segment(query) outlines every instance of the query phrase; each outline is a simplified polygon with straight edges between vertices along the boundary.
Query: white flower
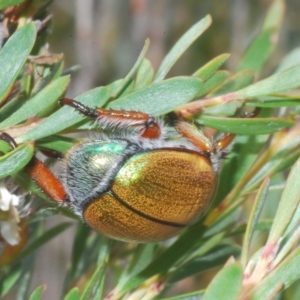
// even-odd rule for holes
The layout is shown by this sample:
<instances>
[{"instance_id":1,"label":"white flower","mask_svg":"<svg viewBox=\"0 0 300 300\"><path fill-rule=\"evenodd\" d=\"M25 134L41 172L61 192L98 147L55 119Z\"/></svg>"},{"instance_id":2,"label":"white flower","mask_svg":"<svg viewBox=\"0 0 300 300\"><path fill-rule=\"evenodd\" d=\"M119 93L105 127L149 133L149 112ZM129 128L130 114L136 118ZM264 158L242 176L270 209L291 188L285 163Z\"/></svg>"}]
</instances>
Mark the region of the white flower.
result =
<instances>
[{"instance_id":1,"label":"white flower","mask_svg":"<svg viewBox=\"0 0 300 300\"><path fill-rule=\"evenodd\" d=\"M0 182L0 232L1 236L5 239L8 244L13 245L18 244L20 240L18 224L20 221L18 210L16 208L20 203L21 198L11 193L6 187L3 182Z\"/></svg>"}]
</instances>

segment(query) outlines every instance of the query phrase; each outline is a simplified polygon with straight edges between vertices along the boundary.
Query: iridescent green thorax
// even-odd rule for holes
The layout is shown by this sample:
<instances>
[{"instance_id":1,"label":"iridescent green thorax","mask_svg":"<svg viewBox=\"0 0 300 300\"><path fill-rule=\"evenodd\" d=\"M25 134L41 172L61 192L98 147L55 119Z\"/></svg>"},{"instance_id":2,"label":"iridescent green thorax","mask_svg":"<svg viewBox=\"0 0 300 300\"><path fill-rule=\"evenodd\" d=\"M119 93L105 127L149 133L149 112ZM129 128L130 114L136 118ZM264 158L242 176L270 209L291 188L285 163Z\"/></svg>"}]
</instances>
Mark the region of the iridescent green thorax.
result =
<instances>
[{"instance_id":1,"label":"iridescent green thorax","mask_svg":"<svg viewBox=\"0 0 300 300\"><path fill-rule=\"evenodd\" d=\"M79 207L83 208L85 204L89 199L93 199L109 189L111 182L126 160L139 150L137 146L129 143L123 140L113 140L111 141L95 141L78 145L70 153L66 167L64 184L67 191L72 191L72 197L71 201L76 203Z\"/></svg>"}]
</instances>

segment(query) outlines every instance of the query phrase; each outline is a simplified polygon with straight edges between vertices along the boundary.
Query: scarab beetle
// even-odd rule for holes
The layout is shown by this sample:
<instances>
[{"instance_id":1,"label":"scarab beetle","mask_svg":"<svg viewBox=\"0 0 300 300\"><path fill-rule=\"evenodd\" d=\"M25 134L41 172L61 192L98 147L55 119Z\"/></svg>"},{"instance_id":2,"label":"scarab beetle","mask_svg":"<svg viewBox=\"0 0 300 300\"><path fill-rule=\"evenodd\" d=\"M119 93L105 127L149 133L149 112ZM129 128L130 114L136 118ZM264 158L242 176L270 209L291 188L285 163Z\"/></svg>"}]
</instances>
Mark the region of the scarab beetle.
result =
<instances>
[{"instance_id":1,"label":"scarab beetle","mask_svg":"<svg viewBox=\"0 0 300 300\"><path fill-rule=\"evenodd\" d=\"M225 134L213 144L199 131L192 124L179 119L175 124L176 132L171 133L161 120L144 113L132 111L107 110L99 108L91 109L72 99L65 98L59 101L63 105L70 105L88 117L93 119L103 128L109 128L108 134L100 133L96 139L77 144L70 150L65 159L63 174L59 180L38 158L34 158L25 169L41 188L51 199L69 206L91 227L98 232L115 239L127 241L144 242L155 242L167 239L175 235L181 230L196 221L205 213L212 201L217 187L217 172L216 168L218 160L233 138L233 134ZM9 141L12 147L16 146L13 140L6 134L2 134L1 138Z\"/></svg>"}]
</instances>

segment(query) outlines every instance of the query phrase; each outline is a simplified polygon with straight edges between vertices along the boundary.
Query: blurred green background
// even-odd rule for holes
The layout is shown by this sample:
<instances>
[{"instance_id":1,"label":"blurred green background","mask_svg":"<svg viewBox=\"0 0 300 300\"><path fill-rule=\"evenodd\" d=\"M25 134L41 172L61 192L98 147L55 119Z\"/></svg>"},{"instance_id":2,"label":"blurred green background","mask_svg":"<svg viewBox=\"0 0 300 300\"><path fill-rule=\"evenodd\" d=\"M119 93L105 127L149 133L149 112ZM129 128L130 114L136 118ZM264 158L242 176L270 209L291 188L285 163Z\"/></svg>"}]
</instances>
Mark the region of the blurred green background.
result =
<instances>
[{"instance_id":1,"label":"blurred green background","mask_svg":"<svg viewBox=\"0 0 300 300\"><path fill-rule=\"evenodd\" d=\"M53 33L49 41L52 52L65 52L66 67L78 64L83 68L74 76L69 96L74 96L93 87L109 83L118 78L123 78L134 63L141 49L146 38L150 38L151 45L147 55L156 68L167 52L182 34L195 23L206 15L211 13L213 20L213 24L174 67L170 76L181 74L190 74L200 65L220 54L226 52L232 53L226 67L230 70L234 70L248 44L258 31L260 27L264 16L271 1L267 0L184 0L134 0L128 1L106 0L96 0L75 1L62 0L54 2L52 7L53 17ZM300 45L300 0L288 0L286 14L280 36L279 44L270 61L267 71L271 72L281 58L291 49Z\"/></svg>"}]
</instances>

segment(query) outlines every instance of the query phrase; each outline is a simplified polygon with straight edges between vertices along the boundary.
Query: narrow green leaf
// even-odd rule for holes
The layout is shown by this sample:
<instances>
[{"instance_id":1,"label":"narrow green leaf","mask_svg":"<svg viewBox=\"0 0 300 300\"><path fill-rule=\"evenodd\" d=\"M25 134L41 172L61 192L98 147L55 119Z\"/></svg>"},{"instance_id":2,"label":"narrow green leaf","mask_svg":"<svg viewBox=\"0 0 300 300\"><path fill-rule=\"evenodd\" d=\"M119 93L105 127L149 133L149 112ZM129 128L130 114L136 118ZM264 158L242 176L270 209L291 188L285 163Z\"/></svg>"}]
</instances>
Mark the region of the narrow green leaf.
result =
<instances>
[{"instance_id":1,"label":"narrow green leaf","mask_svg":"<svg viewBox=\"0 0 300 300\"><path fill-rule=\"evenodd\" d=\"M196 291L198 292L194 292L178 296L167 298L161 299L164 300L201 300L203 295L204 291Z\"/></svg>"},{"instance_id":2,"label":"narrow green leaf","mask_svg":"<svg viewBox=\"0 0 300 300\"><path fill-rule=\"evenodd\" d=\"M116 98L120 98L126 96L131 93L133 92L134 88L134 83L135 83L133 79L129 81L125 87L121 90L119 92L117 97L114 97L114 95L112 95L110 101L112 101Z\"/></svg>"},{"instance_id":3,"label":"narrow green leaf","mask_svg":"<svg viewBox=\"0 0 300 300\"><path fill-rule=\"evenodd\" d=\"M275 108L279 107L283 107L296 106L300 105L300 98L283 98L281 97L276 99L274 98L254 100L251 100L246 102L246 106L263 107Z\"/></svg>"},{"instance_id":4,"label":"narrow green leaf","mask_svg":"<svg viewBox=\"0 0 300 300\"><path fill-rule=\"evenodd\" d=\"M61 153L65 153L70 150L72 146L76 143L80 141L79 139L75 139L62 136L58 136L54 135L55 136L48 137L40 140L36 143L37 147L44 149L48 149L60 152Z\"/></svg>"},{"instance_id":5,"label":"narrow green leaf","mask_svg":"<svg viewBox=\"0 0 300 300\"><path fill-rule=\"evenodd\" d=\"M153 259L154 251L157 247L157 245L155 244L139 244L136 248L135 250L129 266L123 271L118 282L117 289L120 285L120 288L128 278L134 276L138 273L142 271Z\"/></svg>"},{"instance_id":6,"label":"narrow green leaf","mask_svg":"<svg viewBox=\"0 0 300 300\"><path fill-rule=\"evenodd\" d=\"M285 9L285 2L282 0L273 0L273 1L268 11L263 24L262 28L263 32L264 30L268 30L270 28L275 28L277 29L281 27L282 21L284 17Z\"/></svg>"},{"instance_id":7,"label":"narrow green leaf","mask_svg":"<svg viewBox=\"0 0 300 300\"><path fill-rule=\"evenodd\" d=\"M246 136L240 135L235 138L231 152L226 159L220 173L219 178L219 185L215 199L214 203L219 204L230 191L247 175L249 170L257 158L257 153L259 153L261 149L267 140L269 136L265 135Z\"/></svg>"},{"instance_id":8,"label":"narrow green leaf","mask_svg":"<svg viewBox=\"0 0 300 300\"><path fill-rule=\"evenodd\" d=\"M31 91L31 97L32 97L42 90L44 88L50 84L50 83L56 79L58 79L61 75L63 67L63 58L57 62L48 68L48 69L45 76L44 74L43 77L39 78L36 83L34 87ZM69 77L69 75L65 76L68 77Z\"/></svg>"},{"instance_id":9,"label":"narrow green leaf","mask_svg":"<svg viewBox=\"0 0 300 300\"><path fill-rule=\"evenodd\" d=\"M79 122L87 118L81 114L73 108L68 106L65 106L60 109L47 118L41 123L36 127L29 131L25 134L17 139L18 144L19 143L30 140L35 140L52 135L74 125ZM74 99L92 108L97 107L101 107L108 99L110 95L109 93L109 89L105 87L99 87L84 93Z\"/></svg>"},{"instance_id":10,"label":"narrow green leaf","mask_svg":"<svg viewBox=\"0 0 300 300\"><path fill-rule=\"evenodd\" d=\"M237 263L235 263L224 267L214 278L206 290L203 296L202 300L217 300L215 299L230 300L236 299L240 291L242 286L243 272L241 265Z\"/></svg>"},{"instance_id":11,"label":"narrow green leaf","mask_svg":"<svg viewBox=\"0 0 300 300\"><path fill-rule=\"evenodd\" d=\"M177 107L192 100L201 88L202 84L199 79L191 77L177 77L153 84L143 89L134 92L126 96L112 102L108 106L108 108L117 109L122 109L142 111L154 115L161 115L173 111Z\"/></svg>"},{"instance_id":12,"label":"narrow green leaf","mask_svg":"<svg viewBox=\"0 0 300 300\"><path fill-rule=\"evenodd\" d=\"M247 263L250 246L253 235L256 229L256 226L258 222L260 214L261 214L267 195L270 183L270 180L267 178L262 184L256 196L253 207L252 208L250 216L248 219L247 229L246 230L243 241L242 256L241 261L244 267Z\"/></svg>"},{"instance_id":13,"label":"narrow green leaf","mask_svg":"<svg viewBox=\"0 0 300 300\"><path fill-rule=\"evenodd\" d=\"M274 37L276 31L272 28L260 33L253 41L246 53L244 54L243 58L238 67L236 71L247 70L253 70L258 75L265 63L269 57L274 47L274 39L271 38Z\"/></svg>"},{"instance_id":14,"label":"narrow green leaf","mask_svg":"<svg viewBox=\"0 0 300 300\"><path fill-rule=\"evenodd\" d=\"M271 5L265 18L264 23L259 34L252 42L245 54L237 69L242 70L250 69L256 72L256 76L260 72L273 50L275 45L278 40L278 31L280 28L283 20L284 12L284 2L281 0L275 0Z\"/></svg>"},{"instance_id":15,"label":"narrow green leaf","mask_svg":"<svg viewBox=\"0 0 300 300\"><path fill-rule=\"evenodd\" d=\"M37 287L32 293L29 298L28 300L40 300L43 292L45 290L45 286L42 285L42 286Z\"/></svg>"},{"instance_id":16,"label":"narrow green leaf","mask_svg":"<svg viewBox=\"0 0 300 300\"><path fill-rule=\"evenodd\" d=\"M128 280L123 286L116 290L116 298L120 297L129 291L137 287L149 278L157 274L165 274L174 266L177 261L183 259L183 257L189 253L190 249L195 248L201 238L204 231L204 226L201 224L197 224L189 228L186 232L185 232L168 248L158 257L151 262L146 268Z\"/></svg>"},{"instance_id":17,"label":"narrow green leaf","mask_svg":"<svg viewBox=\"0 0 300 300\"><path fill-rule=\"evenodd\" d=\"M10 6L12 6L16 5L25 1L26 0L0 0L0 8L1 10Z\"/></svg>"},{"instance_id":18,"label":"narrow green leaf","mask_svg":"<svg viewBox=\"0 0 300 300\"><path fill-rule=\"evenodd\" d=\"M7 103L4 104L3 107L0 108L0 125L1 127L1 122L3 122L7 117L11 115L16 111L24 104L25 100L23 96L21 96L11 100Z\"/></svg>"},{"instance_id":19,"label":"narrow green leaf","mask_svg":"<svg viewBox=\"0 0 300 300\"><path fill-rule=\"evenodd\" d=\"M263 219L265 220L260 220L256 223L256 227L255 230L258 231L267 231L269 232L272 225L273 221L272 219ZM239 226L230 233L230 236L234 236L244 234L246 231L247 224L243 224Z\"/></svg>"},{"instance_id":20,"label":"narrow green leaf","mask_svg":"<svg viewBox=\"0 0 300 300\"><path fill-rule=\"evenodd\" d=\"M105 277L105 272L107 264L109 259L111 240L107 239L103 239L99 253L98 265L96 269L88 283L81 297L80 296L80 300L101 299L102 299L103 285Z\"/></svg>"},{"instance_id":21,"label":"narrow green leaf","mask_svg":"<svg viewBox=\"0 0 300 300\"><path fill-rule=\"evenodd\" d=\"M194 258L183 265L174 270L174 275L171 275L171 279L168 281L172 284L188 277L204 272L213 268L223 266L231 255L235 257L240 255L240 249L237 247L221 244L213 249L205 255Z\"/></svg>"},{"instance_id":22,"label":"narrow green leaf","mask_svg":"<svg viewBox=\"0 0 300 300\"><path fill-rule=\"evenodd\" d=\"M233 93L234 99L252 98L255 97L263 96L289 90L296 88L300 86L300 63L290 68L279 73L277 73L263 80L257 82L245 88Z\"/></svg>"},{"instance_id":23,"label":"narrow green leaf","mask_svg":"<svg viewBox=\"0 0 300 300\"><path fill-rule=\"evenodd\" d=\"M257 186L262 179L268 176L272 176L275 172L277 168L281 166L286 158L289 159L290 153L299 147L300 143L300 137L298 137L293 139L278 150L278 152L272 155L272 156L266 164L258 170L255 174L247 184L244 189L244 193L245 192L252 190Z\"/></svg>"},{"instance_id":24,"label":"narrow green leaf","mask_svg":"<svg viewBox=\"0 0 300 300\"><path fill-rule=\"evenodd\" d=\"M216 72L225 62L229 57L231 55L226 53L216 57L203 66L191 75L199 78L204 81L208 80L211 76L213 76Z\"/></svg>"},{"instance_id":25,"label":"narrow green leaf","mask_svg":"<svg viewBox=\"0 0 300 300\"><path fill-rule=\"evenodd\" d=\"M236 207L232 207L232 205L227 209L223 211L221 215L215 220L213 222L207 229L204 235L205 238L210 237L228 229L235 226L238 219L238 215L237 208L240 207L240 202ZM224 194L223 197L224 199Z\"/></svg>"},{"instance_id":26,"label":"narrow green leaf","mask_svg":"<svg viewBox=\"0 0 300 300\"><path fill-rule=\"evenodd\" d=\"M114 243L111 239L104 237L102 237L100 246L97 248L99 249L97 259L97 263L104 261L105 266L102 267L102 271L99 273L98 278L98 285L94 284L94 298L97 299L103 299L104 285L106 279L107 271L106 273L106 268L109 261L110 255L112 248L113 243Z\"/></svg>"},{"instance_id":27,"label":"narrow green leaf","mask_svg":"<svg viewBox=\"0 0 300 300\"><path fill-rule=\"evenodd\" d=\"M28 296L31 288L30 286L34 269L33 267L34 265L34 257L29 257L29 258L23 261L22 262L22 271L21 280L18 281L17 289L15 299L18 300L28 300Z\"/></svg>"},{"instance_id":28,"label":"narrow green leaf","mask_svg":"<svg viewBox=\"0 0 300 300\"><path fill-rule=\"evenodd\" d=\"M215 96L239 90L253 83L254 79L254 74L252 71L248 70L238 72L229 78L219 87L209 94L209 98L211 96Z\"/></svg>"},{"instance_id":29,"label":"narrow green leaf","mask_svg":"<svg viewBox=\"0 0 300 300\"><path fill-rule=\"evenodd\" d=\"M253 119L241 118L230 118L210 116L202 115L196 119L200 124L217 129L223 132L228 132L238 134L253 135L274 133L274 132L290 127L294 125L294 121L289 121L285 119L275 118L257 118Z\"/></svg>"},{"instance_id":30,"label":"narrow green leaf","mask_svg":"<svg viewBox=\"0 0 300 300\"><path fill-rule=\"evenodd\" d=\"M213 106L206 108L203 109L203 115L212 115L221 116L219 115L226 116L232 116L236 113L237 109L241 107L242 105L241 101L231 101L231 102L224 104Z\"/></svg>"},{"instance_id":31,"label":"narrow green leaf","mask_svg":"<svg viewBox=\"0 0 300 300\"><path fill-rule=\"evenodd\" d=\"M300 213L300 209L299 205L292 220L290 223L287 230L288 234L289 234L287 239L281 247L273 263L273 266L277 267L276 266L281 263L281 262L291 251L293 249L299 244L300 233L299 220ZM295 225L296 222L296 226L292 226L290 225ZM296 214L296 219L295 217Z\"/></svg>"},{"instance_id":32,"label":"narrow green leaf","mask_svg":"<svg viewBox=\"0 0 300 300\"><path fill-rule=\"evenodd\" d=\"M212 21L210 14L205 17L189 29L176 43L170 51L166 56L160 66L154 79L154 82L158 82L164 79L167 74L171 68L179 58L196 39L209 27Z\"/></svg>"},{"instance_id":33,"label":"narrow green leaf","mask_svg":"<svg viewBox=\"0 0 300 300\"><path fill-rule=\"evenodd\" d=\"M284 237L288 236L292 234L294 234L297 229L295 231L295 228L299 228L300 229L299 225L300 221L300 205L298 204L297 208L294 213L292 218L289 223L287 229L285 230ZM299 158L300 156L300 150L299 150L289 156L296 157L298 158L294 161L294 165ZM288 157L288 161L290 160Z\"/></svg>"},{"instance_id":34,"label":"narrow green leaf","mask_svg":"<svg viewBox=\"0 0 300 300\"><path fill-rule=\"evenodd\" d=\"M274 218L274 222L270 232L267 244L275 243L283 236L284 232L292 219L293 216L300 201L300 159L295 164L290 173L287 180L286 185L283 191L281 199L278 206L276 214Z\"/></svg>"},{"instance_id":35,"label":"narrow green leaf","mask_svg":"<svg viewBox=\"0 0 300 300\"><path fill-rule=\"evenodd\" d=\"M298 247L292 254L275 269L267 275L267 277L262 280L258 283L256 285L253 292L251 292L251 300L272 299L270 296L273 295L274 289L280 282L286 290L287 288L297 280L300 278L300 267L299 269L300 261L300 248Z\"/></svg>"},{"instance_id":36,"label":"narrow green leaf","mask_svg":"<svg viewBox=\"0 0 300 300\"><path fill-rule=\"evenodd\" d=\"M275 174L275 173L284 171L290 168L295 164L297 160L300 156L300 149L296 151L295 152L289 153L284 157L283 158L281 162L273 169L273 173Z\"/></svg>"},{"instance_id":37,"label":"narrow green leaf","mask_svg":"<svg viewBox=\"0 0 300 300\"><path fill-rule=\"evenodd\" d=\"M64 300L79 300L80 298L79 290L76 286L75 288L71 289L68 293L64 298Z\"/></svg>"},{"instance_id":38,"label":"narrow green leaf","mask_svg":"<svg viewBox=\"0 0 300 300\"><path fill-rule=\"evenodd\" d=\"M46 232L44 233L35 240L29 244L21 254L20 256L23 258L30 254L55 237L68 228L72 225L72 223L66 222L64 222L52 228Z\"/></svg>"},{"instance_id":39,"label":"narrow green leaf","mask_svg":"<svg viewBox=\"0 0 300 300\"><path fill-rule=\"evenodd\" d=\"M0 88L0 104L9 93L10 89L19 73L21 69L25 63L28 56L35 42L36 36L36 28L34 23L29 23L18 30L12 35L1 50L0 55L0 63L1 67L0 80L1 83Z\"/></svg>"},{"instance_id":40,"label":"narrow green leaf","mask_svg":"<svg viewBox=\"0 0 300 300\"><path fill-rule=\"evenodd\" d=\"M138 69L134 85L134 90L136 90L144 88L149 85L150 85L153 79L154 74L154 70L152 65L150 61L149 60L144 58Z\"/></svg>"},{"instance_id":41,"label":"narrow green leaf","mask_svg":"<svg viewBox=\"0 0 300 300\"><path fill-rule=\"evenodd\" d=\"M289 53L281 60L279 65L276 70L275 73L278 73L283 71L289 68L294 66L295 64L299 64L300 62L300 47L298 47L294 49Z\"/></svg>"},{"instance_id":42,"label":"narrow green leaf","mask_svg":"<svg viewBox=\"0 0 300 300\"><path fill-rule=\"evenodd\" d=\"M204 95L205 95L218 88L227 80L229 76L229 72L228 71L220 70L222 71L218 71L206 81L203 84L200 90L196 95L195 98L199 98Z\"/></svg>"},{"instance_id":43,"label":"narrow green leaf","mask_svg":"<svg viewBox=\"0 0 300 300\"><path fill-rule=\"evenodd\" d=\"M203 99L186 104L181 107L177 108L177 111L186 116L194 115L199 112L205 107L221 104L233 101L240 101L244 103L252 98L270 95L296 88L300 86L300 63L280 73L277 73L263 80L257 82L251 85L237 91L214 97L206 99Z\"/></svg>"},{"instance_id":44,"label":"narrow green leaf","mask_svg":"<svg viewBox=\"0 0 300 300\"><path fill-rule=\"evenodd\" d=\"M147 51L150 44L150 42L148 38L145 42L144 46L137 60L132 68L126 76L122 81L118 88L112 96L113 98L117 98L122 92L130 82L133 78L140 65L145 57Z\"/></svg>"},{"instance_id":45,"label":"narrow green leaf","mask_svg":"<svg viewBox=\"0 0 300 300\"><path fill-rule=\"evenodd\" d=\"M70 80L70 76L65 76L57 79L49 84L44 88L41 91L28 101L18 110L10 116L4 121L0 125L0 129L1 129L15 125L37 114L44 109L50 106L58 100L65 92L69 84Z\"/></svg>"},{"instance_id":46,"label":"narrow green leaf","mask_svg":"<svg viewBox=\"0 0 300 300\"><path fill-rule=\"evenodd\" d=\"M25 167L33 156L34 152L34 148L32 144L31 143L27 143L19 146L15 149L7 154L1 157L0 158L0 178L3 178L15 173Z\"/></svg>"},{"instance_id":47,"label":"narrow green leaf","mask_svg":"<svg viewBox=\"0 0 300 300\"><path fill-rule=\"evenodd\" d=\"M194 251L183 261L179 263L178 269L182 268L182 266L188 263L189 263L195 259L200 258L200 259L205 255L206 255L218 246L222 241L224 239L225 233L224 231L220 231L220 232L214 235L209 237L203 241L201 245Z\"/></svg>"},{"instance_id":48,"label":"narrow green leaf","mask_svg":"<svg viewBox=\"0 0 300 300\"><path fill-rule=\"evenodd\" d=\"M20 277L21 275L21 270L22 269L18 268L9 273L10 274L4 277L6 278L1 278L1 283L0 296L3 296L8 293L11 289L16 283Z\"/></svg>"},{"instance_id":49,"label":"narrow green leaf","mask_svg":"<svg viewBox=\"0 0 300 300\"><path fill-rule=\"evenodd\" d=\"M75 280L80 277L80 274L83 274L85 270L86 264L83 263L83 259L85 255L86 255L85 250L88 246L87 245L89 236L90 228L81 222L78 222L75 236L72 249L72 256L69 269L68 268L68 272L65 277L65 279L64 286L66 290L70 285Z\"/></svg>"}]
</instances>

